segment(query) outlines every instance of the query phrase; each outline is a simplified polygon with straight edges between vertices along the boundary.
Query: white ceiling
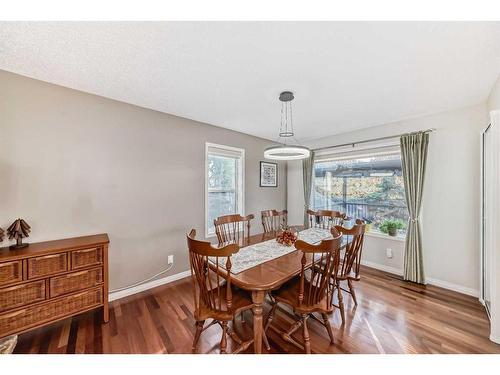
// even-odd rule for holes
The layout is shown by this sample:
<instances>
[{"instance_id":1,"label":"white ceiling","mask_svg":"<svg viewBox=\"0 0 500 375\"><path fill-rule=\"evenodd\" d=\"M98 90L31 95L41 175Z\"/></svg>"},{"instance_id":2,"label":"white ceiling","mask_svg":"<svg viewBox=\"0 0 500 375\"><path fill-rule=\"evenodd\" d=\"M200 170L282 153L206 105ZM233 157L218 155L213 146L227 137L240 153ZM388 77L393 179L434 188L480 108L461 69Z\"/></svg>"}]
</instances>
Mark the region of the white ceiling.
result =
<instances>
[{"instance_id":1,"label":"white ceiling","mask_svg":"<svg viewBox=\"0 0 500 375\"><path fill-rule=\"evenodd\" d=\"M294 91L296 98L293 103L295 131L301 141L479 103L486 99L500 71L500 22L403 22L399 23L381 22L110 22L46 22L0 22L0 69L6 70L75 89L270 139L276 139L280 118L279 92L285 89Z\"/></svg>"}]
</instances>

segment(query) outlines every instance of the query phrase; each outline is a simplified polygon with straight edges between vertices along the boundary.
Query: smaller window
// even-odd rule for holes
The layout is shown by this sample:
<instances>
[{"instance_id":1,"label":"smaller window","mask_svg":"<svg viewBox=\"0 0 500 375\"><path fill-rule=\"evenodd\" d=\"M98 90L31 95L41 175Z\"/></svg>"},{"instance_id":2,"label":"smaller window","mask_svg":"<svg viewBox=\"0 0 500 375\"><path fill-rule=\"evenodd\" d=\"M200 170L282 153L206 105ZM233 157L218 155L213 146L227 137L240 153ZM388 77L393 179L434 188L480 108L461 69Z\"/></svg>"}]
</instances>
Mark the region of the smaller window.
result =
<instances>
[{"instance_id":1,"label":"smaller window","mask_svg":"<svg viewBox=\"0 0 500 375\"><path fill-rule=\"evenodd\" d=\"M239 214L243 215L244 211L244 150L232 147L207 143L206 148L205 195L205 209L206 213L205 228L205 236L208 237L215 235L214 221L217 217L230 214Z\"/></svg>"}]
</instances>

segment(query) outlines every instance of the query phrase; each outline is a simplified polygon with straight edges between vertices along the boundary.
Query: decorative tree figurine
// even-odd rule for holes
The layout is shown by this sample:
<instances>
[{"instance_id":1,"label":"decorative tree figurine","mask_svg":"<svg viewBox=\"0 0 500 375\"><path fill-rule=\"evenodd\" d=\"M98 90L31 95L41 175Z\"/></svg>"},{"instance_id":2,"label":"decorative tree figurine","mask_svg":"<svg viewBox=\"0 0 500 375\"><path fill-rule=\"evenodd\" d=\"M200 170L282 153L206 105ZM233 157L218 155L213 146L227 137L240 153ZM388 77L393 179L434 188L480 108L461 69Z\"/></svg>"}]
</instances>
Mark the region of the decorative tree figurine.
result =
<instances>
[{"instance_id":1,"label":"decorative tree figurine","mask_svg":"<svg viewBox=\"0 0 500 375\"><path fill-rule=\"evenodd\" d=\"M0 226L0 242L2 242L4 237L4 231Z\"/></svg>"},{"instance_id":2,"label":"decorative tree figurine","mask_svg":"<svg viewBox=\"0 0 500 375\"><path fill-rule=\"evenodd\" d=\"M16 249L23 248L29 246L29 244L22 244L22 238L29 237L29 233L31 229L29 225L22 219L17 219L7 230L8 235L10 239L16 238L16 244L9 247L12 249Z\"/></svg>"}]
</instances>

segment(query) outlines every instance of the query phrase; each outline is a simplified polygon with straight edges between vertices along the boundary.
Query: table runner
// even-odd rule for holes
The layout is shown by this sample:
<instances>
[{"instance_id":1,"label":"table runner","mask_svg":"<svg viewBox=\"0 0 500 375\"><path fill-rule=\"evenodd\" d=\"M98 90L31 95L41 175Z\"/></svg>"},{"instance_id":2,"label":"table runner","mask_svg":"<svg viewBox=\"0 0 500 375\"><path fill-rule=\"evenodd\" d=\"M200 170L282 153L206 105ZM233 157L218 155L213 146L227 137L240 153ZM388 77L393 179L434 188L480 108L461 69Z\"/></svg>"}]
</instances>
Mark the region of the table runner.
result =
<instances>
[{"instance_id":1,"label":"table runner","mask_svg":"<svg viewBox=\"0 0 500 375\"><path fill-rule=\"evenodd\" d=\"M296 250L295 246L286 246L278 243L275 238L267 241L244 247L241 248L238 253L231 256L231 262L232 264L231 273L237 274L260 264L290 253ZM326 229L318 228L310 228L299 232L298 237L299 239L312 244L319 243L322 239L332 238L330 231ZM219 265L224 267L226 262L225 258L219 258ZM211 258L211 261L215 263L215 258Z\"/></svg>"}]
</instances>

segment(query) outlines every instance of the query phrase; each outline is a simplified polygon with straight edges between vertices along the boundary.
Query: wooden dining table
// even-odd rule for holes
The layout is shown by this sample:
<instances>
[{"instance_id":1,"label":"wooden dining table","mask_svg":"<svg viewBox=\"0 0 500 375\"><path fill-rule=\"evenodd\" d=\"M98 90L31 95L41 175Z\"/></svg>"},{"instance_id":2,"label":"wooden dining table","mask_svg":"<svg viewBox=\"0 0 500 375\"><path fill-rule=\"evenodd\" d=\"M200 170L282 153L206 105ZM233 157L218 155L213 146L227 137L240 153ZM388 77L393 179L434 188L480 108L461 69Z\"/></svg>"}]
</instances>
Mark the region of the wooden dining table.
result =
<instances>
[{"instance_id":1,"label":"wooden dining table","mask_svg":"<svg viewBox=\"0 0 500 375\"><path fill-rule=\"evenodd\" d=\"M267 293L280 287L288 281L300 274L302 254L300 251L296 250L289 253L262 263L236 274L231 274L231 283L235 286L251 293L252 301L254 305L253 309L254 353L258 354L262 353L263 321L263 306ZM240 241L240 251L245 247L276 238L278 232L268 232L268 233L252 235ZM306 268L312 265L312 258L307 254L306 261ZM295 227L299 232L304 227Z\"/></svg>"}]
</instances>

